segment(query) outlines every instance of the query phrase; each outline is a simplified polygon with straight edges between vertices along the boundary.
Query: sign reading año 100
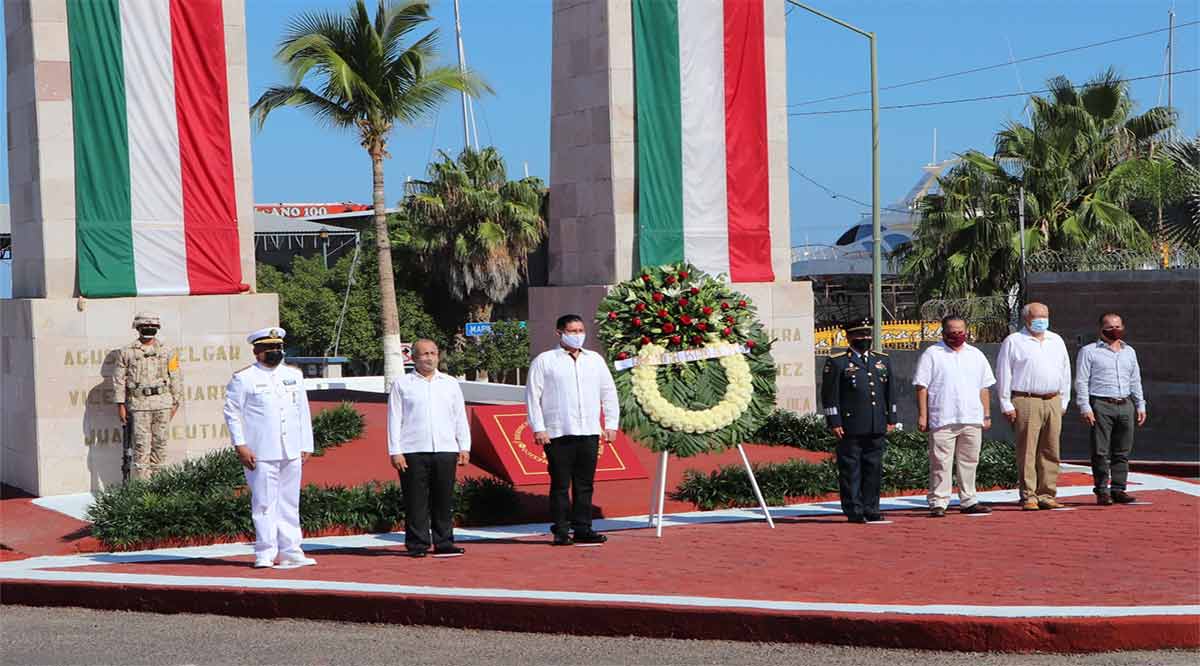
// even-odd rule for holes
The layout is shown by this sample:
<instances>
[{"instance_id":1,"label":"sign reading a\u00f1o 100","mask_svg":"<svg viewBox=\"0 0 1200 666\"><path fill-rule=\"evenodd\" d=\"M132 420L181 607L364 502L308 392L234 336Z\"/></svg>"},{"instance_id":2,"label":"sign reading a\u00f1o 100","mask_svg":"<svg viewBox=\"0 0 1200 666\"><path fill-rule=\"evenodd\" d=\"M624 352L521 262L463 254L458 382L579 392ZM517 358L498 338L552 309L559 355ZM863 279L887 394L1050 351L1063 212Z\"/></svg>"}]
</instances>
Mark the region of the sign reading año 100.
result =
<instances>
[{"instance_id":1,"label":"sign reading a\u00f1o 100","mask_svg":"<svg viewBox=\"0 0 1200 666\"><path fill-rule=\"evenodd\" d=\"M290 218L306 218L353 212L359 212L371 210L371 206L362 204L344 203L281 203L273 204L256 205L255 209L259 212Z\"/></svg>"}]
</instances>

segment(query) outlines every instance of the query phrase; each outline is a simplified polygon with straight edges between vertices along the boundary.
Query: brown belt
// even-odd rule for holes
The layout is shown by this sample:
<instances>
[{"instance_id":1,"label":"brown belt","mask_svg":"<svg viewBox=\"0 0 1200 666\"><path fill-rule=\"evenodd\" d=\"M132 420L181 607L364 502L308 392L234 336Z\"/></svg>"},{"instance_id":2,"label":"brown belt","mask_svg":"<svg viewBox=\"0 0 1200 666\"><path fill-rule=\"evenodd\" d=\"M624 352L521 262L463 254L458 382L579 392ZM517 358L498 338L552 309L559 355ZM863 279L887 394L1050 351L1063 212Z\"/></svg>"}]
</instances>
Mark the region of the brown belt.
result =
<instances>
[{"instance_id":1,"label":"brown belt","mask_svg":"<svg viewBox=\"0 0 1200 666\"><path fill-rule=\"evenodd\" d=\"M1120 405L1124 404L1130 400L1127 398L1117 398L1098 396L1091 396L1091 399L1094 400L1103 401L1111 404Z\"/></svg>"},{"instance_id":2,"label":"brown belt","mask_svg":"<svg viewBox=\"0 0 1200 666\"><path fill-rule=\"evenodd\" d=\"M1059 393L1039 394L1017 391L1012 391L1011 394L1014 397L1022 397L1035 398L1043 400L1049 400L1058 397Z\"/></svg>"}]
</instances>

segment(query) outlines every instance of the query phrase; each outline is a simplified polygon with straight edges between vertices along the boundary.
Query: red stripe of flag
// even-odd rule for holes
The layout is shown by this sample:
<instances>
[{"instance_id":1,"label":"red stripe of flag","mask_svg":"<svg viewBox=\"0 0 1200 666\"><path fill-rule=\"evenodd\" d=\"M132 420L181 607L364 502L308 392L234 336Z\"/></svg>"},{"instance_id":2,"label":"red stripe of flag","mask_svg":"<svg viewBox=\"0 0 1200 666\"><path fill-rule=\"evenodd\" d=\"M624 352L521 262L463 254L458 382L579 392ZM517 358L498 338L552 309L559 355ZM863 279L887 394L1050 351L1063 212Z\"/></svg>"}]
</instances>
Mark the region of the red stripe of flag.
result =
<instances>
[{"instance_id":1,"label":"red stripe of flag","mask_svg":"<svg viewBox=\"0 0 1200 666\"><path fill-rule=\"evenodd\" d=\"M766 282L774 279L771 261L765 74L764 9L762 0L724 0L724 28L727 183L730 277L733 282Z\"/></svg>"},{"instance_id":2,"label":"red stripe of flag","mask_svg":"<svg viewBox=\"0 0 1200 666\"><path fill-rule=\"evenodd\" d=\"M170 8L176 103L178 121L188 276L191 294L235 293L242 290L238 233L230 132L224 25L221 0L171 0Z\"/></svg>"}]
</instances>

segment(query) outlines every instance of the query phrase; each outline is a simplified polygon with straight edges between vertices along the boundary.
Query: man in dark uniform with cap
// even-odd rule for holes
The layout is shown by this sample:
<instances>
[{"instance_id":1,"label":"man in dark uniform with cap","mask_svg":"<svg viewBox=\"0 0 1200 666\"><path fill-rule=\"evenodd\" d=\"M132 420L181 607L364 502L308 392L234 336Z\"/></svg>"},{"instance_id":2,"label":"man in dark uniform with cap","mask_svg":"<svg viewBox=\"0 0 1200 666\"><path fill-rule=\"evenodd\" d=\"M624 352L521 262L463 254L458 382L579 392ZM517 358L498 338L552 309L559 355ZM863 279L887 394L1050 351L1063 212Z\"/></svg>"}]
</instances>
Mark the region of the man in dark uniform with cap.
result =
<instances>
[{"instance_id":1,"label":"man in dark uniform with cap","mask_svg":"<svg viewBox=\"0 0 1200 666\"><path fill-rule=\"evenodd\" d=\"M880 522L879 499L886 434L895 428L897 413L892 386L894 382L887 354L870 351L872 340L872 324L869 318L843 324L849 344L848 350L830 356L824 366L822 384L822 403L828 426L839 440L836 451L842 509L851 523Z\"/></svg>"}]
</instances>

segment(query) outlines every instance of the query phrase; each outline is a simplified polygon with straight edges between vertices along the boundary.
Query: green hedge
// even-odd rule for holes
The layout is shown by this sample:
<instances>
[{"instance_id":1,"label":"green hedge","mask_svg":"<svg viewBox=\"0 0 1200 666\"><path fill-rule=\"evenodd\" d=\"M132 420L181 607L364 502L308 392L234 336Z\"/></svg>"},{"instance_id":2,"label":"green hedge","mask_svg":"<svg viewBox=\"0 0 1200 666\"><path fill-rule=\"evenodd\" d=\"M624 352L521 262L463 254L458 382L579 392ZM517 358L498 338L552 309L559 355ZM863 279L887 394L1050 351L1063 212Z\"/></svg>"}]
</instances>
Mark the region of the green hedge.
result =
<instances>
[{"instance_id":1,"label":"green hedge","mask_svg":"<svg viewBox=\"0 0 1200 666\"><path fill-rule=\"evenodd\" d=\"M816 497L838 492L836 463L832 458L816 463L799 460L754 466L756 478L767 502L773 505L783 504L787 498ZM690 502L703 510L757 505L744 465L730 465L706 474L688 469L682 482L672 494L673 499ZM896 431L890 435L883 462L882 487L884 492L920 491L927 487L929 470L928 455L923 436L918 433ZM977 475L977 488L1014 487L1018 476L1012 444L996 440L984 440Z\"/></svg>"},{"instance_id":2,"label":"green hedge","mask_svg":"<svg viewBox=\"0 0 1200 666\"><path fill-rule=\"evenodd\" d=\"M244 471L232 447L164 468L148 479L134 479L119 487L99 492L89 513L93 535L107 547L118 551L165 543L184 543L253 538L249 493L245 485ZM403 496L399 484L374 482L352 487L322 487L311 484L301 489L301 523L305 533L339 529L355 532L383 532L397 529L403 522ZM457 523L469 525L495 524L518 514L519 508L516 491L510 483L490 478L468 479L455 486L455 515ZM361 436L364 420L349 402L318 414L312 421L317 452Z\"/></svg>"},{"instance_id":3,"label":"green hedge","mask_svg":"<svg viewBox=\"0 0 1200 666\"><path fill-rule=\"evenodd\" d=\"M314 455L319 456L323 455L325 450L342 444L360 437L365 426L364 416L355 409L353 404L349 402L342 402L337 406L318 413L312 420L314 443Z\"/></svg>"}]
</instances>

